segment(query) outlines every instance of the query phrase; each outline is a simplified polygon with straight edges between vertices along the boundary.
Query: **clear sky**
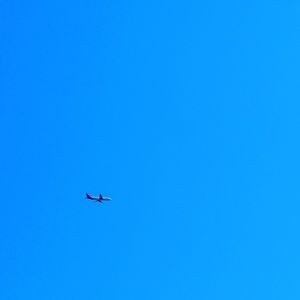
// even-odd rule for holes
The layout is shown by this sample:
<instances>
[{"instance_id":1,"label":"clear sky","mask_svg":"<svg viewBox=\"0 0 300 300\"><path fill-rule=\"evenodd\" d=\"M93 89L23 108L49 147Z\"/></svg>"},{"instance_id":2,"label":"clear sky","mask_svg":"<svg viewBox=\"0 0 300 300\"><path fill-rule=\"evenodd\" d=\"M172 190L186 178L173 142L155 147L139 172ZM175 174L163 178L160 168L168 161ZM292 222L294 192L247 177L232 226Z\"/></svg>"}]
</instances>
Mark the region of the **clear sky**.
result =
<instances>
[{"instance_id":1,"label":"clear sky","mask_svg":"<svg viewBox=\"0 0 300 300\"><path fill-rule=\"evenodd\" d=\"M157 300L161 299L250 300L280 299L291 300L300 298L299 186L300 72L300 5L298 1L220 1L118 1L98 0L77 1L65 0L39 1L1 0L0 5L0 122L1 128L0 299L7 300L100 300ZM113 202L100 204L84 200L86 191L113 197Z\"/></svg>"}]
</instances>

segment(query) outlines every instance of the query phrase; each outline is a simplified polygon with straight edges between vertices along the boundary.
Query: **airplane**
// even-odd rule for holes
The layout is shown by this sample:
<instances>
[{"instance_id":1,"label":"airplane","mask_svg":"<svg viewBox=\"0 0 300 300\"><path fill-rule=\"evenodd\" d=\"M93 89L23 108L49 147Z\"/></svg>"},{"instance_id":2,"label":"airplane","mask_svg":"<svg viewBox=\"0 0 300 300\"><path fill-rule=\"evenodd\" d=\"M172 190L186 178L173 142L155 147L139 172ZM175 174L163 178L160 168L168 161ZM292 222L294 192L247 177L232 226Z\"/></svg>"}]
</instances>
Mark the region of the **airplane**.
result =
<instances>
[{"instance_id":1,"label":"airplane","mask_svg":"<svg viewBox=\"0 0 300 300\"><path fill-rule=\"evenodd\" d=\"M111 201L112 199L113 198L107 197L103 197L101 193L98 197L92 196L87 193L86 194L86 199L91 200L93 200L97 202L101 202L102 203L104 201Z\"/></svg>"}]
</instances>

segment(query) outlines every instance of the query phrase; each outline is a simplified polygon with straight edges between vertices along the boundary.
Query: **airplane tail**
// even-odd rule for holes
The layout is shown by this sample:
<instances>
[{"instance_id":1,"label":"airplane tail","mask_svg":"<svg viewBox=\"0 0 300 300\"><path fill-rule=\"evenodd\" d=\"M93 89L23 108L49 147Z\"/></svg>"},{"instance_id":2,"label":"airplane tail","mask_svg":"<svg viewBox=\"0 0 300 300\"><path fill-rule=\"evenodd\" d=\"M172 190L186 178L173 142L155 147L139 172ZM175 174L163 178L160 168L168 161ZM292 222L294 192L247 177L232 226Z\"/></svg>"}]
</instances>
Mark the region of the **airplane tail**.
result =
<instances>
[{"instance_id":1,"label":"airplane tail","mask_svg":"<svg viewBox=\"0 0 300 300\"><path fill-rule=\"evenodd\" d=\"M92 198L87 192L86 194L86 198L88 199L92 199Z\"/></svg>"}]
</instances>

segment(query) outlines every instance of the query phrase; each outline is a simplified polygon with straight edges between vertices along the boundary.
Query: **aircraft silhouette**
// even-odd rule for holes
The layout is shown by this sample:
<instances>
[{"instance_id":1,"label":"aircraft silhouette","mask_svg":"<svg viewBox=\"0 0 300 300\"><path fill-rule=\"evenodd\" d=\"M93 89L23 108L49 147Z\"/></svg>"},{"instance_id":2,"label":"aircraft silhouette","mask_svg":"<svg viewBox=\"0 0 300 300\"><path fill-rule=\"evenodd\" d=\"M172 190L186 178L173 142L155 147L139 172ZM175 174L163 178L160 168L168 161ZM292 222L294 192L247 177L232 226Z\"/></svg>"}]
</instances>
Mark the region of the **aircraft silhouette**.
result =
<instances>
[{"instance_id":1,"label":"aircraft silhouette","mask_svg":"<svg viewBox=\"0 0 300 300\"><path fill-rule=\"evenodd\" d=\"M103 197L101 193L98 197L89 195L90 194L86 193L86 199L91 200L93 200L97 202L101 202L102 203L104 201L111 201L112 199L113 198L107 197Z\"/></svg>"}]
</instances>

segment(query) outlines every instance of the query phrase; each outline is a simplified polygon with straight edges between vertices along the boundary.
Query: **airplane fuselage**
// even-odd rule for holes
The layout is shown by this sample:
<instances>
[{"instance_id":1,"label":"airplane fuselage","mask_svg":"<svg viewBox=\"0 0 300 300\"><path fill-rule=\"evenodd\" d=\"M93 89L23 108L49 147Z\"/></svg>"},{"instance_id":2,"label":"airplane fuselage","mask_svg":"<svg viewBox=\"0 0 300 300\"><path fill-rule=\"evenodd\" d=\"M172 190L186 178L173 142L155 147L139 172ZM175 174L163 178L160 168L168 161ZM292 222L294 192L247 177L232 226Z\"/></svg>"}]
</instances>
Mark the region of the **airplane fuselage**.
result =
<instances>
[{"instance_id":1,"label":"airplane fuselage","mask_svg":"<svg viewBox=\"0 0 300 300\"><path fill-rule=\"evenodd\" d=\"M87 199L96 201L98 202L109 201L113 200L109 197L103 197L100 193L99 197L92 196L87 193L86 192L86 197Z\"/></svg>"}]
</instances>

